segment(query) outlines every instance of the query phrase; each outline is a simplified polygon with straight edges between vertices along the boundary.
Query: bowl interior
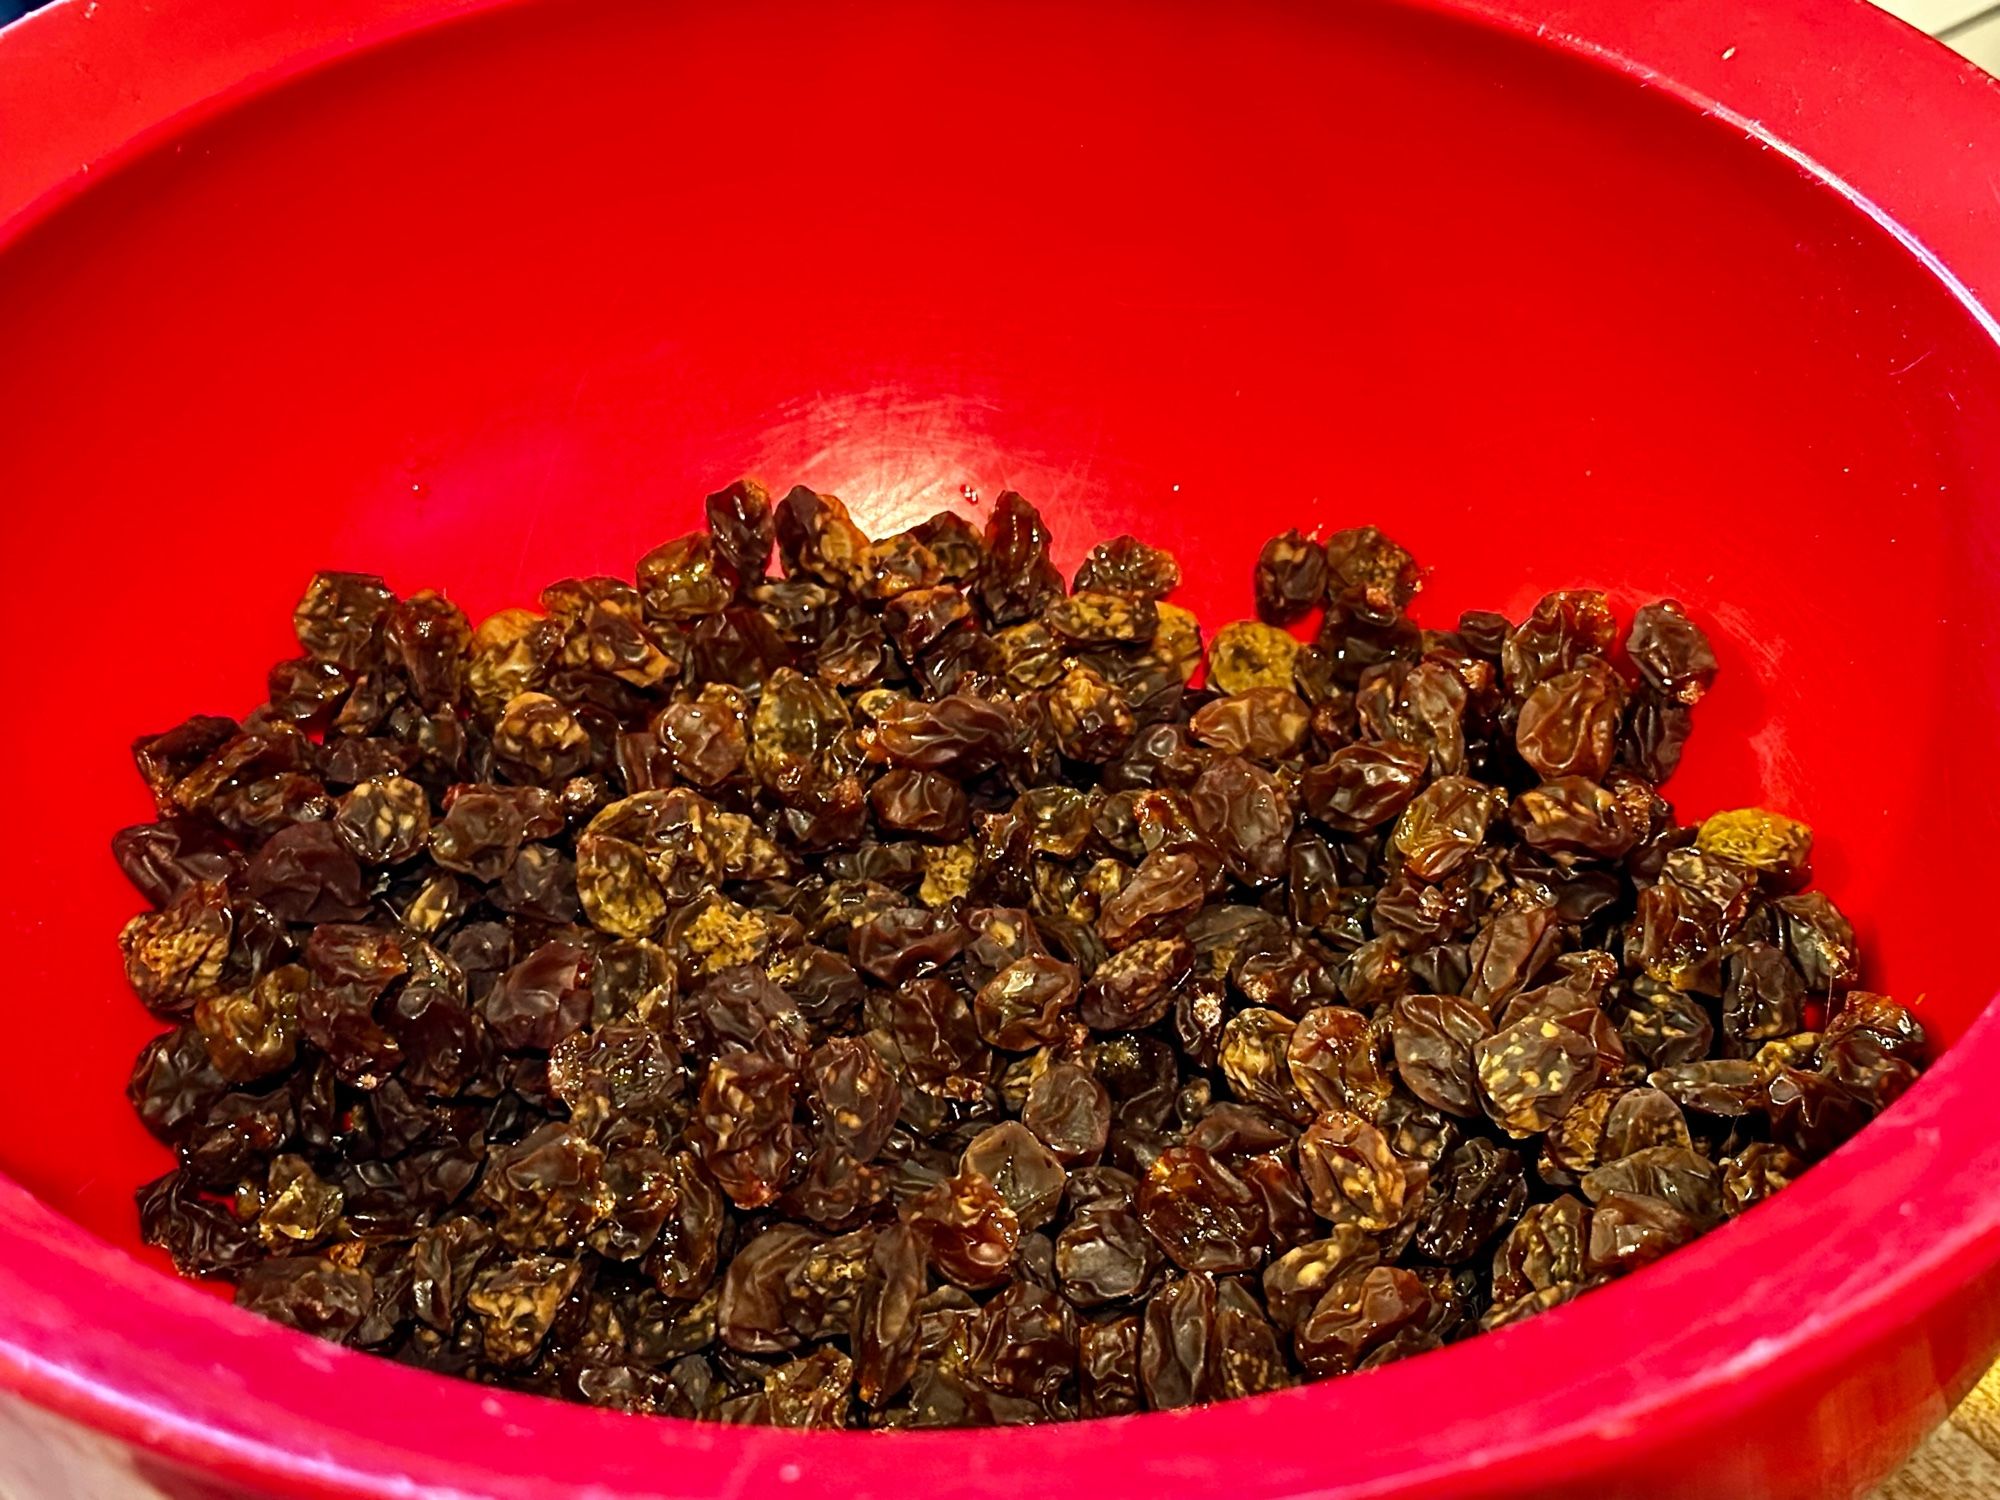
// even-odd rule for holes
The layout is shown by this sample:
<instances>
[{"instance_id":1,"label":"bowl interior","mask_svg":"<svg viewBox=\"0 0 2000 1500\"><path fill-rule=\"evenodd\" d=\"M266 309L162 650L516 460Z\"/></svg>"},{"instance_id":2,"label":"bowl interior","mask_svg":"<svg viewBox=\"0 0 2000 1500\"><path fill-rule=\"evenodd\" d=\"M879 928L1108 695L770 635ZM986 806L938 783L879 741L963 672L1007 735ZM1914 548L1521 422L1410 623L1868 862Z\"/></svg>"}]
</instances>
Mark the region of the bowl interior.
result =
<instances>
[{"instance_id":1,"label":"bowl interior","mask_svg":"<svg viewBox=\"0 0 2000 1500\"><path fill-rule=\"evenodd\" d=\"M508 9L340 62L159 145L0 249L0 617L7 641L0 777L12 809L0 891L12 999L0 1070L0 1167L112 1240L133 1242L130 1188L166 1166L121 1093L132 1054L157 1028L123 986L114 935L136 905L106 853L112 831L149 813L124 746L195 711L244 712L288 643L289 608L316 567L380 570L396 587L442 586L477 617L567 573L625 572L644 549L694 523L702 493L743 472L840 493L878 531L1019 488L1049 513L1063 560L1124 529L1174 547L1209 625L1246 613L1254 548L1275 529L1381 523L1432 568L1417 617L1447 627L1466 606L1522 613L1548 588L1598 585L1621 606L1676 595L1710 626L1725 667L1672 795L1686 815L1761 800L1818 825L1820 884L1855 916L1872 970L1948 1043L1993 990L1980 916L2000 815L1989 770L1998 678L1985 664L1996 527L1980 496L2000 456L2000 361L1974 317L1889 233L1785 159L1663 97L1485 30L1402 7L1169 3L690 7L580 0Z\"/></svg>"}]
</instances>

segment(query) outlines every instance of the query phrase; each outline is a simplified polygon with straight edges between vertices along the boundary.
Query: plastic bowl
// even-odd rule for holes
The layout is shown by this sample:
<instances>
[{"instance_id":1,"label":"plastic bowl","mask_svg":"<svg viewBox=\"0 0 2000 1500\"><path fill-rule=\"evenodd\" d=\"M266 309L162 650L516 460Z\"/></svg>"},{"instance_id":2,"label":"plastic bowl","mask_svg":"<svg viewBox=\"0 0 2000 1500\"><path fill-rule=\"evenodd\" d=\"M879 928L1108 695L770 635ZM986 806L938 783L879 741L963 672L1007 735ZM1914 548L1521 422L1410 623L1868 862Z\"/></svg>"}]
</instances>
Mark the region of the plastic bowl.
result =
<instances>
[{"instance_id":1,"label":"plastic bowl","mask_svg":"<svg viewBox=\"0 0 2000 1500\"><path fill-rule=\"evenodd\" d=\"M1987 654L2000 565L2000 355L1976 292L2000 288L2000 90L1869 8L1784 0L1051 4L390 0L278 8L247 0L69 0L0 38L0 625L5 635L0 908L8 992L0 1086L0 1473L24 1493L481 1497L1162 1495L1790 1497L1851 1495L1888 1471L2000 1347L2000 1136L1993 1130L1996 782L2000 681ZM148 811L123 746L191 711L248 708L314 567L378 568L397 586L445 585L477 616L564 572L617 571L695 518L698 495L743 471L841 493L880 528L1016 486L1048 508L1067 552L1128 527L1173 545L1211 622L1244 613L1252 548L1277 527L1383 522L1433 566L1420 619L1576 584L1683 599L1713 627L1725 661L1675 797L1690 814L1763 799L1822 826L1821 885L1859 917L1875 981L1914 1002L1950 1055L1878 1124L1780 1198L1664 1263L1529 1324L1368 1375L1208 1410L1042 1430L883 1436L698 1428L499 1395L309 1342L173 1280L135 1242L129 1190L165 1164L121 1097L129 1059L153 1028L123 986L112 936L135 904L105 853L110 832Z\"/></svg>"}]
</instances>

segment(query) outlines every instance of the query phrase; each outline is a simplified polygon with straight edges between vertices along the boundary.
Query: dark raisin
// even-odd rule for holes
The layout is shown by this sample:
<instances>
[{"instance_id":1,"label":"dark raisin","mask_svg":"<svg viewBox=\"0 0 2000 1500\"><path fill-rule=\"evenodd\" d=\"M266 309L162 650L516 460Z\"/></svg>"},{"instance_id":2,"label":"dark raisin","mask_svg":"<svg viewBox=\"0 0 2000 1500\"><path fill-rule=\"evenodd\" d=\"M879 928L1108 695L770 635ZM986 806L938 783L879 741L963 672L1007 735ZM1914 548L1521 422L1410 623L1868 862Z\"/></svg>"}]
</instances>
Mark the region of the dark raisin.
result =
<instances>
[{"instance_id":1,"label":"dark raisin","mask_svg":"<svg viewBox=\"0 0 2000 1500\"><path fill-rule=\"evenodd\" d=\"M1328 584L1328 561L1326 551L1318 542L1293 529L1267 540L1255 565L1254 584L1258 613L1267 624L1286 625L1302 618L1325 602Z\"/></svg>"}]
</instances>

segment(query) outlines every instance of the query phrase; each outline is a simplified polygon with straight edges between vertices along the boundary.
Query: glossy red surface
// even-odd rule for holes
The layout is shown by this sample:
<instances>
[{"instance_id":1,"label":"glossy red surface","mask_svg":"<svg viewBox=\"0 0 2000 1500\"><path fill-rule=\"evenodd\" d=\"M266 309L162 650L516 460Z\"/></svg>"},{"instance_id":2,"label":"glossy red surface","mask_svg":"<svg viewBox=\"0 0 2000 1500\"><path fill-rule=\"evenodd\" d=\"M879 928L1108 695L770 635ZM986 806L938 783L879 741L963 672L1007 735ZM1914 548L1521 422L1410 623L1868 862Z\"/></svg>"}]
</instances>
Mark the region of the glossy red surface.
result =
<instances>
[{"instance_id":1,"label":"glossy red surface","mask_svg":"<svg viewBox=\"0 0 2000 1500\"><path fill-rule=\"evenodd\" d=\"M10 808L0 887L9 987L1 1102L0 1385L132 1445L169 1494L996 1495L1060 1484L1094 1495L1808 1497L1853 1494L1889 1469L2000 1346L2000 1163L1988 1098L2000 1031L1976 1021L2000 979L1990 942L2000 685L1986 655L2000 562L2000 354L1971 294L2000 284L2000 89L1873 11L1787 0L1353 4L860 5L350 0L337 23L236 0L68 0L0 40L0 201L0 623L7 635L0 773ZM1211 623L1244 613L1253 548L1275 528L1381 522L1432 565L1421 620L1582 584L1684 599L1718 636L1725 667L1673 796L1687 813L1762 799L1821 826L1820 883L1857 915L1878 982L1912 1001L1953 1052L1889 1117L1775 1203L1639 1276L1526 1326L1359 1378L1209 1411L1046 1431L882 1437L705 1430L496 1396L316 1345L237 1314L131 1256L130 1188L165 1164L121 1098L129 1058L154 1028L123 988L112 935L133 904L104 850L111 831L147 812L122 746L194 709L247 709L314 567L360 567L447 589L477 616L564 572L616 571L694 519L702 492L744 471L841 493L877 528L1019 487L1050 512L1066 552L1127 527L1175 547ZM16 1459L44 1429L3 1425Z\"/></svg>"}]
</instances>

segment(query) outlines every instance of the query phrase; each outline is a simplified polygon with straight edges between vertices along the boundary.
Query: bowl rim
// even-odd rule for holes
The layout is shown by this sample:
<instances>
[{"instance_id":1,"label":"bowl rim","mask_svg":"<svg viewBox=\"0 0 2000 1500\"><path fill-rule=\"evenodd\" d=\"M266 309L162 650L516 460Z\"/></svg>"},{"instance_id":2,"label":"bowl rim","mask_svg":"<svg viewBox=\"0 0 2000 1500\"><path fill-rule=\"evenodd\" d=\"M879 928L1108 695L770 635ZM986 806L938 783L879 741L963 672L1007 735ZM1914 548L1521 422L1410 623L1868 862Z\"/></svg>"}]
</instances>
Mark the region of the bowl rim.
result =
<instances>
[{"instance_id":1,"label":"bowl rim","mask_svg":"<svg viewBox=\"0 0 2000 1500\"><path fill-rule=\"evenodd\" d=\"M2000 1014L1989 1009L1904 1100L1784 1195L1658 1265L1538 1319L1405 1363L1333 1383L1200 1410L1001 1432L803 1433L640 1419L454 1381L329 1346L262 1321L151 1269L0 1178L0 1388L136 1449L247 1487L304 1496L625 1497L786 1492L804 1497L899 1493L919 1481L940 1495L993 1495L1061 1474L1108 1494L1314 1493L1335 1500L1387 1494L1476 1495L1596 1474L1771 1392L1833 1378L1853 1356L2000 1266L2000 1143L1990 1140L1979 1084L2000 1067ZM1863 0L1386 0L1531 38L1673 98L1795 163L1894 237L2000 342L1979 294L2000 291L2000 83ZM0 34L0 164L0 251L93 182L209 117L332 62L424 30L539 0L346 0L340 7L272 7L255 0L63 0ZM1646 1358L1572 1370L1574 1350L1638 1348ZM1508 1392L1482 1405L1439 1409L1438 1390ZM1852 1254L1831 1266L1810 1253L1833 1236ZM1329 1444L1344 1432L1366 1436L1331 1461Z\"/></svg>"}]
</instances>

